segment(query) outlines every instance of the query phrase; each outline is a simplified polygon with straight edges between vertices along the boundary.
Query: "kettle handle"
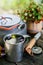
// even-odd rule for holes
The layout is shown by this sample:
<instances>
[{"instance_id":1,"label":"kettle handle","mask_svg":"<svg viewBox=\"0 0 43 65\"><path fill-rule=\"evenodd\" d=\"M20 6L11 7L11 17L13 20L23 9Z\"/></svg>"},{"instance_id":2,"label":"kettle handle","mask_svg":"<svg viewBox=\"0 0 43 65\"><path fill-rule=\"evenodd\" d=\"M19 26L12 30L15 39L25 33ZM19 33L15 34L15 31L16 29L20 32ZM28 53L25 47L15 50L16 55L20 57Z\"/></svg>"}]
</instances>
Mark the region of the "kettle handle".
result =
<instances>
[{"instance_id":1,"label":"kettle handle","mask_svg":"<svg viewBox=\"0 0 43 65\"><path fill-rule=\"evenodd\" d=\"M17 27L18 25L19 27L19 24L15 24L17 25L14 25L8 28L3 26L0 26L0 29L3 30L12 30L12 29Z\"/></svg>"}]
</instances>

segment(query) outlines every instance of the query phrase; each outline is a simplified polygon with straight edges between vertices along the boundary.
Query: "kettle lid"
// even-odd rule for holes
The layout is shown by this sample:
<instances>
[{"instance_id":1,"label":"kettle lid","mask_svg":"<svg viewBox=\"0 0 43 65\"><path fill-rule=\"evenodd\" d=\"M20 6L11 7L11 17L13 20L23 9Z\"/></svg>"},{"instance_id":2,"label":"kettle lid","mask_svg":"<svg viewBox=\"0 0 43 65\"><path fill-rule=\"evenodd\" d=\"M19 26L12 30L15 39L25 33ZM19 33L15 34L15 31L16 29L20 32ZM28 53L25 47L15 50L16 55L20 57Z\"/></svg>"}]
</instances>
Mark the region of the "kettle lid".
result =
<instances>
[{"instance_id":1,"label":"kettle lid","mask_svg":"<svg viewBox=\"0 0 43 65\"><path fill-rule=\"evenodd\" d=\"M20 17L17 15L5 14L1 15L0 16L0 26L11 26L16 24L20 22Z\"/></svg>"}]
</instances>

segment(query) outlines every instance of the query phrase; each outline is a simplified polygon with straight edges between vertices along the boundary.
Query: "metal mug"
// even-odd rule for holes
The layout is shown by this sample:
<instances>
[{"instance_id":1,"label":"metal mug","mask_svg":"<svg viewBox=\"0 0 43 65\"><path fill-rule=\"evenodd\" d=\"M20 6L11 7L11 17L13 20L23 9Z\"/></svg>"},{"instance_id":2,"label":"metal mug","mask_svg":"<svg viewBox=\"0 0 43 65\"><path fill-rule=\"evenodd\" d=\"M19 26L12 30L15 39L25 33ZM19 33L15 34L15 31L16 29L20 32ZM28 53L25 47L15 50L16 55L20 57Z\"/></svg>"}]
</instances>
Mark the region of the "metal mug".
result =
<instances>
[{"instance_id":1,"label":"metal mug","mask_svg":"<svg viewBox=\"0 0 43 65\"><path fill-rule=\"evenodd\" d=\"M7 60L8 60L12 62L20 62L22 60L23 56L24 48L25 44L24 44L26 36L27 37L31 38L29 37L31 36L25 35L15 34L13 35L17 35L22 38L22 41L18 40L21 41L13 44L9 43L6 43L6 37L8 37L12 35L13 34L7 34L9 35L5 35L3 39L5 43L5 51L7 58L6 56Z\"/></svg>"}]
</instances>

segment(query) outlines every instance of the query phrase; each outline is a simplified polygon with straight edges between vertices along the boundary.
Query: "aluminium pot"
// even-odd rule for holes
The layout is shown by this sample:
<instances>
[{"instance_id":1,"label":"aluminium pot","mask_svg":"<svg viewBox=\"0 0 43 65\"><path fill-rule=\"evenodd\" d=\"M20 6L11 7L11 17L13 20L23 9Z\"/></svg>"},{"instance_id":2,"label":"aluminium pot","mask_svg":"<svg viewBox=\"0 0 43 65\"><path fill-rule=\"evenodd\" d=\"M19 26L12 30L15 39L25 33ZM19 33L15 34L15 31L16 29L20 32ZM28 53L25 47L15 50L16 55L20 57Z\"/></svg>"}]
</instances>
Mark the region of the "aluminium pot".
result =
<instances>
[{"instance_id":1,"label":"aluminium pot","mask_svg":"<svg viewBox=\"0 0 43 65\"><path fill-rule=\"evenodd\" d=\"M22 60L23 56L24 48L26 45L24 42L25 42L25 38L28 37L30 38L30 36L26 35L14 34L15 35L19 37L20 38L16 41L18 42L10 43L5 41L9 38L8 37L10 38L12 34L7 34L9 35L5 35L3 39L5 43L5 48L6 58L8 61L15 62L20 62ZM19 43L18 41L19 39ZM22 41L21 42L21 40L22 40Z\"/></svg>"},{"instance_id":2,"label":"aluminium pot","mask_svg":"<svg viewBox=\"0 0 43 65\"><path fill-rule=\"evenodd\" d=\"M4 15L0 15L0 46L2 44L3 46L2 42L3 44L3 37L7 34L14 33L23 34L23 35L27 34L26 27L26 23L23 22L18 15L14 15L6 14L2 14Z\"/></svg>"}]
</instances>

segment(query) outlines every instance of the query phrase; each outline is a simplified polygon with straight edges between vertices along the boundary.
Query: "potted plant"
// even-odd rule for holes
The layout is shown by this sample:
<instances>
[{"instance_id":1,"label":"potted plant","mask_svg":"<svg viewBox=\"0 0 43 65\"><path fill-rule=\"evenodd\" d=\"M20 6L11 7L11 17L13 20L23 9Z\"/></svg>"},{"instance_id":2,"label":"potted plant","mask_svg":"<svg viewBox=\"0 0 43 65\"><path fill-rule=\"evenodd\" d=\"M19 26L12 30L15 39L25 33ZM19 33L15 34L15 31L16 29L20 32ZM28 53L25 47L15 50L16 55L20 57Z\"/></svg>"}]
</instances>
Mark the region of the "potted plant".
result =
<instances>
[{"instance_id":1,"label":"potted plant","mask_svg":"<svg viewBox=\"0 0 43 65\"><path fill-rule=\"evenodd\" d=\"M43 14L42 16L42 29L43 27ZM43 6L43 2L42 5ZM43 7L42 8L43 11Z\"/></svg>"},{"instance_id":2,"label":"potted plant","mask_svg":"<svg viewBox=\"0 0 43 65\"><path fill-rule=\"evenodd\" d=\"M39 4L34 3L36 2L31 2L29 6L20 14L22 19L27 23L27 28L28 32L32 34L36 34L36 33L41 31L42 29L42 19L43 7L42 9L43 5Z\"/></svg>"}]
</instances>

